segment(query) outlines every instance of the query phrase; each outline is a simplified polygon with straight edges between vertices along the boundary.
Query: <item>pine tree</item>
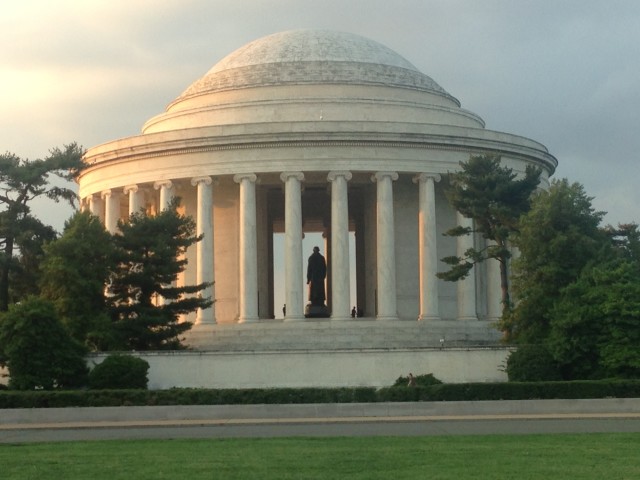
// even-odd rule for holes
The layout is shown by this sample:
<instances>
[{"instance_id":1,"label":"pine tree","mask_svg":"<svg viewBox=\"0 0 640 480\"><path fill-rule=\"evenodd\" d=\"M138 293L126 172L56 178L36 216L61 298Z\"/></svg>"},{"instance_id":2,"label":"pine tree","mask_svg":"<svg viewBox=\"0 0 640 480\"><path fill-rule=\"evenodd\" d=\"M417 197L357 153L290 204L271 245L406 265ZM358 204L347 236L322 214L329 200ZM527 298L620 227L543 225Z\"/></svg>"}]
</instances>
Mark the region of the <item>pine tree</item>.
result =
<instances>
[{"instance_id":1,"label":"pine tree","mask_svg":"<svg viewBox=\"0 0 640 480\"><path fill-rule=\"evenodd\" d=\"M73 205L76 199L76 194L72 189L58 186L50 183L51 175L67 181L72 180L75 174L83 168L82 157L82 150L76 143L65 146L63 150L53 149L48 157L42 160L25 160L11 153L0 155L0 227L0 311L6 311L10 302L10 273L15 267L14 255L21 239L29 240L21 235L28 229L41 231L45 226L31 214L30 202L39 197L46 197L55 201L65 200Z\"/></svg>"},{"instance_id":2,"label":"pine tree","mask_svg":"<svg viewBox=\"0 0 640 480\"><path fill-rule=\"evenodd\" d=\"M212 305L212 300L198 295L209 283L181 287L174 285L178 275L184 270L187 262L183 255L187 248L202 238L194 235L195 225L192 219L176 213L179 199L175 198L172 205L155 216L147 216L142 212L131 215L128 221L119 223L120 233L114 236L117 255L117 262L109 288L110 301L114 315L116 332L121 349L156 350L182 348L180 335L192 327L191 322L179 322L179 316Z\"/></svg>"},{"instance_id":3,"label":"pine tree","mask_svg":"<svg viewBox=\"0 0 640 480\"><path fill-rule=\"evenodd\" d=\"M492 243L481 249L471 248L466 251L464 257L453 256L442 258L443 262L451 266L450 270L436 274L439 278L449 281L457 281L467 277L474 265L491 258L499 261L501 283L503 315L510 309L511 305L507 265L511 254L509 246L509 240L512 234L518 230L518 221L521 215L529 210L531 197L538 185L541 169L527 164L524 176L520 177L510 168L501 165L501 158L496 155L470 156L469 161L460 163L461 170L449 175L450 188L446 191L447 197L454 208L464 216L473 220L473 228L457 226L444 234L455 237L477 233Z\"/></svg>"}]
</instances>

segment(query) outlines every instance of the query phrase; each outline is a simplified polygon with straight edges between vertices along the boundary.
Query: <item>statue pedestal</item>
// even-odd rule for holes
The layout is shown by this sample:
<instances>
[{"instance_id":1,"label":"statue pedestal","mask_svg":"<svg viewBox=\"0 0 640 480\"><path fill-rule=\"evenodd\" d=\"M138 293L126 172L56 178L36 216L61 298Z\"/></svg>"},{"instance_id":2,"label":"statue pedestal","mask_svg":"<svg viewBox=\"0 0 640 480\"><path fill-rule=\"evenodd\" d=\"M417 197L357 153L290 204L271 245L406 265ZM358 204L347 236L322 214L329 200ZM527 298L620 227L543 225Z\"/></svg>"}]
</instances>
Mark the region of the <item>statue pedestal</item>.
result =
<instances>
[{"instance_id":1,"label":"statue pedestal","mask_svg":"<svg viewBox=\"0 0 640 480\"><path fill-rule=\"evenodd\" d=\"M305 318L326 318L330 317L330 313L327 306L323 304L324 305L317 305L307 304L305 307Z\"/></svg>"}]
</instances>

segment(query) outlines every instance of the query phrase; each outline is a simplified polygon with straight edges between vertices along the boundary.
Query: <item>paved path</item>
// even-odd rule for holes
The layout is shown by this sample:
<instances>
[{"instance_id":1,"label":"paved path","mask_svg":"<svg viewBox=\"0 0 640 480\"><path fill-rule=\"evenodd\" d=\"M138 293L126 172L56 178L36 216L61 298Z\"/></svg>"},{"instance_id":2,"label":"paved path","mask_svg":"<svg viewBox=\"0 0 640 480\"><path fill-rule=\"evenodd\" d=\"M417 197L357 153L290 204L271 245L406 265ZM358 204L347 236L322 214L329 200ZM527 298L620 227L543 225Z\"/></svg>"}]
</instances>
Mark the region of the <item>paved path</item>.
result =
<instances>
[{"instance_id":1,"label":"paved path","mask_svg":"<svg viewBox=\"0 0 640 480\"><path fill-rule=\"evenodd\" d=\"M358 436L399 435L404 436L549 433L620 432L640 432L640 399L610 399L606 400L573 400L474 402L439 402L364 404L210 406L78 408L56 409L0 410L0 443L13 443L49 441L101 440L105 439L274 437L285 436Z\"/></svg>"}]
</instances>

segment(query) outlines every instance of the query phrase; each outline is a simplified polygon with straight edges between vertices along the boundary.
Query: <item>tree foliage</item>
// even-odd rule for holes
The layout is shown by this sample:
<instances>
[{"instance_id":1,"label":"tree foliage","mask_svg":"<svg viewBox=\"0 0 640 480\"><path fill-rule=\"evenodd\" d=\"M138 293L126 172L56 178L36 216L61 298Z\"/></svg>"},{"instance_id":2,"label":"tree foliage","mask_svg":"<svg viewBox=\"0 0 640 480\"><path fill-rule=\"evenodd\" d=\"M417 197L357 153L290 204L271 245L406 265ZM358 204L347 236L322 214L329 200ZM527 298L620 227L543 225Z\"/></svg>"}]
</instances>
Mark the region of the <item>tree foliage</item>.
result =
<instances>
[{"instance_id":1,"label":"tree foliage","mask_svg":"<svg viewBox=\"0 0 640 480\"><path fill-rule=\"evenodd\" d=\"M104 361L93 368L89 374L89 386L93 389L147 389L148 377L149 364L146 360L128 355L110 355Z\"/></svg>"},{"instance_id":2,"label":"tree foliage","mask_svg":"<svg viewBox=\"0 0 640 480\"><path fill-rule=\"evenodd\" d=\"M610 238L612 244L617 254L622 258L627 259L637 264L640 269L640 231L637 223L629 223L627 224L620 224L616 227L610 226L605 227L604 231Z\"/></svg>"},{"instance_id":3,"label":"tree foliage","mask_svg":"<svg viewBox=\"0 0 640 480\"><path fill-rule=\"evenodd\" d=\"M617 227L599 227L604 213L595 211L582 186L565 180L553 181L549 191L540 193L534 200L531 211L521 219L519 232L514 238L514 244L519 248L520 256L514 263L513 285L518 301L514 309L501 321L508 340L515 341L526 349L535 344L547 349L564 379L635 378L640 375L640 245L640 235L637 224L624 224ZM521 366L530 374L533 367L524 362Z\"/></svg>"},{"instance_id":4,"label":"tree foliage","mask_svg":"<svg viewBox=\"0 0 640 480\"><path fill-rule=\"evenodd\" d=\"M446 192L448 198L453 207L464 216L473 220L474 228L456 227L445 233L450 236L460 236L478 233L486 240L492 242L482 249L469 248L464 257L452 256L442 260L452 267L446 272L438 273L438 277L448 281L457 281L466 277L475 264L492 258L498 261L500 266L503 310L507 311L511 304L507 272L507 264L510 257L509 240L512 234L518 230L518 222L521 215L529 210L531 195L538 186L541 170L531 165L527 165L524 175L519 177L512 169L502 165L500 155L479 155L470 157L469 161L460 163L461 170L449 175L450 187Z\"/></svg>"},{"instance_id":5,"label":"tree foliage","mask_svg":"<svg viewBox=\"0 0 640 480\"><path fill-rule=\"evenodd\" d=\"M509 381L528 382L551 381L557 381L562 379L559 365L546 344L527 345L520 345L515 351L511 352L507 360L506 370Z\"/></svg>"},{"instance_id":6,"label":"tree foliage","mask_svg":"<svg viewBox=\"0 0 640 480\"><path fill-rule=\"evenodd\" d=\"M37 388L48 389L64 387L77 387L86 384L88 370L84 360L85 349L69 335L59 320L52 304L37 297L29 297L18 304L13 304L9 310L0 316L0 362L8 367L10 375L9 387L17 389L33 389Z\"/></svg>"},{"instance_id":7,"label":"tree foliage","mask_svg":"<svg viewBox=\"0 0 640 480\"><path fill-rule=\"evenodd\" d=\"M46 254L42 264L42 273L40 281L41 295L53 303L62 321L76 340L87 345L92 350L108 349L113 342L110 325L111 321L104 287L108 282L115 263L115 246L111 235L105 229L98 218L87 212L79 212L66 222L63 236L45 247Z\"/></svg>"},{"instance_id":8,"label":"tree foliage","mask_svg":"<svg viewBox=\"0 0 640 480\"><path fill-rule=\"evenodd\" d=\"M187 248L202 238L194 235L195 225L192 219L176 213L179 199L175 198L171 206L154 217L147 216L142 213L132 214L128 221L119 223L120 234L113 236L117 254L117 260L109 288L111 306L115 321L115 329L120 349L153 350L181 348L180 335L191 327L190 322L179 322L179 316L212 305L212 300L198 295L209 283L176 287L177 276L185 269L187 261L184 255Z\"/></svg>"},{"instance_id":9,"label":"tree foliage","mask_svg":"<svg viewBox=\"0 0 640 480\"><path fill-rule=\"evenodd\" d=\"M568 379L582 379L615 377L622 378L640 378L640 270L637 264L625 259L615 259L608 262L591 265L583 270L577 280L565 288L560 299L553 308L550 328L549 343L551 351L563 370L564 377Z\"/></svg>"},{"instance_id":10,"label":"tree foliage","mask_svg":"<svg viewBox=\"0 0 640 480\"><path fill-rule=\"evenodd\" d=\"M31 202L38 197L46 197L56 202L63 200L73 204L76 199L76 193L71 189L51 183L51 175L67 182L82 169L82 149L74 143L61 149L53 149L46 159L26 160L10 153L0 155L0 224L0 311L7 311L10 300L10 273L16 266L14 256L16 248L27 250L27 242L35 238L24 233L28 231L41 231L46 227L31 214Z\"/></svg>"},{"instance_id":11,"label":"tree foliage","mask_svg":"<svg viewBox=\"0 0 640 480\"><path fill-rule=\"evenodd\" d=\"M544 342L548 336L552 309L561 296L564 288L577 280L583 268L603 255L608 245L607 237L599 227L603 214L594 210L591 201L580 184L571 184L565 179L553 181L548 191L538 193L533 200L531 210L521 218L519 230L513 239L513 243L519 250L519 257L513 263L512 283L517 302L513 310L502 319L501 325L509 341L534 344Z\"/></svg>"},{"instance_id":12,"label":"tree foliage","mask_svg":"<svg viewBox=\"0 0 640 480\"><path fill-rule=\"evenodd\" d=\"M33 217L26 217L21 223L21 229L15 240L15 244L18 248L17 254L11 259L9 274L9 300L12 304L31 295L39 295L39 280L41 276L41 264L44 257L44 246L56 238L56 233L53 228L44 224L39 220Z\"/></svg>"}]
</instances>

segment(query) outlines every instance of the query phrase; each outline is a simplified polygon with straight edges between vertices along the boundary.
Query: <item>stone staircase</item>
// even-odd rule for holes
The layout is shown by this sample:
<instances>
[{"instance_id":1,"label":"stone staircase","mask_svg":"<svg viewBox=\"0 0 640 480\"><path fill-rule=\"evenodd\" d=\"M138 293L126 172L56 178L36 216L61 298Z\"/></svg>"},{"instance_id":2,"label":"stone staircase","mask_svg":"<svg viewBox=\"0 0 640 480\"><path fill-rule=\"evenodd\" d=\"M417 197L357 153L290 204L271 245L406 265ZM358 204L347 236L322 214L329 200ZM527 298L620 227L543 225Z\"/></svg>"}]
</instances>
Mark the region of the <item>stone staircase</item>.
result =
<instances>
[{"instance_id":1,"label":"stone staircase","mask_svg":"<svg viewBox=\"0 0 640 480\"><path fill-rule=\"evenodd\" d=\"M364 318L350 321L332 321L327 319L309 320L298 322L284 322L280 320L266 320L248 324L225 324L202 326L196 326L187 334L185 343L193 350L204 351L237 352L300 351L423 349L458 347L496 346L500 344L500 332L496 331L488 321L462 321L458 320L421 322L413 321L378 321Z\"/></svg>"}]
</instances>

